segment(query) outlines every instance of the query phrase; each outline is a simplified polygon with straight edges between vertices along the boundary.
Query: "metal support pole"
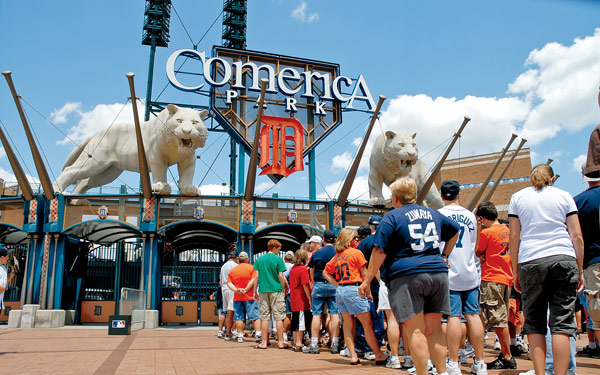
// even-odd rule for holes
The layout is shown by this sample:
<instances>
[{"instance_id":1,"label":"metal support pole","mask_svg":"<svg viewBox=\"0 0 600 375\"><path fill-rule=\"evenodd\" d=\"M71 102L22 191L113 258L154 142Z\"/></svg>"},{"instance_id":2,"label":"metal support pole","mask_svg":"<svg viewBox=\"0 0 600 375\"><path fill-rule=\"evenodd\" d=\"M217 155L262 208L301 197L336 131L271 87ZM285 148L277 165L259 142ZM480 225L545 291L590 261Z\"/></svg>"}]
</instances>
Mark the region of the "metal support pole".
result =
<instances>
[{"instance_id":1,"label":"metal support pole","mask_svg":"<svg viewBox=\"0 0 600 375\"><path fill-rule=\"evenodd\" d=\"M429 177L418 193L417 200L417 204L421 205L425 198L435 179L439 173L444 163L455 144L460 137L463 130L471 119L469 117L465 116L463 121L458 131L454 135L453 139L443 155L432 171Z\"/></svg>"},{"instance_id":2,"label":"metal support pole","mask_svg":"<svg viewBox=\"0 0 600 375\"><path fill-rule=\"evenodd\" d=\"M355 157L352 165L341 189L337 204L341 207L345 206L347 202L347 198L349 194L353 182L354 182L359 165L374 124L378 117L380 111L383 104L387 97L379 95L379 100L374 113L372 117L366 133L360 145L357 153Z\"/></svg>"},{"instance_id":3,"label":"metal support pole","mask_svg":"<svg viewBox=\"0 0 600 375\"><path fill-rule=\"evenodd\" d=\"M497 187L514 160L520 151L523 146L527 141L526 139L522 139L520 143L517 148L500 174L495 181L493 185L480 202L485 202L490 200Z\"/></svg>"},{"instance_id":4,"label":"metal support pole","mask_svg":"<svg viewBox=\"0 0 600 375\"><path fill-rule=\"evenodd\" d=\"M23 196L26 201L31 201L33 198L33 192L30 184L8 140L5 135L3 130L0 126L0 138L9 162L17 180Z\"/></svg>"},{"instance_id":5,"label":"metal support pole","mask_svg":"<svg viewBox=\"0 0 600 375\"><path fill-rule=\"evenodd\" d=\"M146 104L145 108L144 121L149 121L150 107L152 90L153 80L153 74L155 57L156 47L156 36L152 34L151 40L150 53L148 73L147 87L146 96Z\"/></svg>"},{"instance_id":6,"label":"metal support pole","mask_svg":"<svg viewBox=\"0 0 600 375\"><path fill-rule=\"evenodd\" d=\"M265 78L262 78L260 82L261 86L261 90L259 100L259 105L255 128L255 133L253 146L249 164L248 173L244 198L245 201L249 201L253 199L255 185L257 165L258 165L258 152L259 140L264 109L263 107L264 103L266 87L269 81Z\"/></svg>"},{"instance_id":7,"label":"metal support pole","mask_svg":"<svg viewBox=\"0 0 600 375\"><path fill-rule=\"evenodd\" d=\"M488 184L499 165L509 148L513 141L517 138L517 134L512 134L510 139L505 148L502 149L501 154L498 158L495 164L490 171L488 175L467 207L468 211L473 211L473 210L479 201Z\"/></svg>"},{"instance_id":8,"label":"metal support pole","mask_svg":"<svg viewBox=\"0 0 600 375\"><path fill-rule=\"evenodd\" d=\"M152 307L152 301L153 289L152 291L153 283L152 284L153 277L153 251L154 237L154 233L149 233L150 241L150 250L148 264L148 280L146 298L146 309L151 311Z\"/></svg>"},{"instance_id":9,"label":"metal support pole","mask_svg":"<svg viewBox=\"0 0 600 375\"><path fill-rule=\"evenodd\" d=\"M33 287L35 271L35 260L36 256L35 255L37 247L37 242L38 236L37 234L33 234L33 248L31 256L31 270L30 272L28 285L27 289L26 304L30 304L32 303L33 295Z\"/></svg>"},{"instance_id":10,"label":"metal support pole","mask_svg":"<svg viewBox=\"0 0 600 375\"><path fill-rule=\"evenodd\" d=\"M142 194L145 199L150 199L152 195L152 189L150 181L148 165L144 146L138 114L134 83L134 75L136 74L130 72L126 74L130 88L134 119L138 151L138 159L140 170L140 174L142 189Z\"/></svg>"},{"instance_id":11,"label":"metal support pole","mask_svg":"<svg viewBox=\"0 0 600 375\"><path fill-rule=\"evenodd\" d=\"M145 282L144 273L145 259L145 255L146 235L142 233L142 247L141 256L140 275L140 284L139 289L143 290L144 288Z\"/></svg>"},{"instance_id":12,"label":"metal support pole","mask_svg":"<svg viewBox=\"0 0 600 375\"><path fill-rule=\"evenodd\" d=\"M26 117L12 79L10 71L4 71L3 74L7 82L13 97L27 137L38 175L44 191L44 197L49 200L54 199L54 190L43 161L32 134Z\"/></svg>"},{"instance_id":13,"label":"metal support pole","mask_svg":"<svg viewBox=\"0 0 600 375\"><path fill-rule=\"evenodd\" d=\"M57 252L58 246L59 234L55 234L53 235L54 239L54 250L52 266L52 272L50 285L50 289L48 295L48 309L54 309L55 282L56 272L56 264Z\"/></svg>"},{"instance_id":14,"label":"metal support pole","mask_svg":"<svg viewBox=\"0 0 600 375\"><path fill-rule=\"evenodd\" d=\"M28 286L29 285L28 280L28 268L30 263L31 253L31 244L32 236L28 234L27 239L27 248L25 266L24 271L21 288L20 305L21 310L26 302Z\"/></svg>"}]
</instances>

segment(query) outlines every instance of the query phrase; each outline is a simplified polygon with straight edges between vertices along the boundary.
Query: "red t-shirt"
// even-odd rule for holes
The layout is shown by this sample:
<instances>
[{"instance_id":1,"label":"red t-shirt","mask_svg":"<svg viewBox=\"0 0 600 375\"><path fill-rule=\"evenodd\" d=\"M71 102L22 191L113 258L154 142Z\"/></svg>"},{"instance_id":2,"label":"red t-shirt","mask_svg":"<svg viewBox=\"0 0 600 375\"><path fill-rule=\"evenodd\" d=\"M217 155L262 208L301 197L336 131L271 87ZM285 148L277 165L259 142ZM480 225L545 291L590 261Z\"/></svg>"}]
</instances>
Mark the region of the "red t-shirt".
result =
<instances>
[{"instance_id":1,"label":"red t-shirt","mask_svg":"<svg viewBox=\"0 0 600 375\"><path fill-rule=\"evenodd\" d=\"M233 285L240 289L245 288L254 276L256 271L253 268L253 266L247 263L240 263L229 272L227 281L233 283ZM234 301L248 301L253 299L254 293L254 288L251 288L246 294L242 295L234 292Z\"/></svg>"},{"instance_id":2,"label":"red t-shirt","mask_svg":"<svg viewBox=\"0 0 600 375\"><path fill-rule=\"evenodd\" d=\"M308 271L308 267L303 265L294 265L290 270L289 274L290 292L290 297L291 311L302 311L307 310L311 307L309 301L304 289L303 285L307 285L310 286L310 283Z\"/></svg>"},{"instance_id":3,"label":"red t-shirt","mask_svg":"<svg viewBox=\"0 0 600 375\"><path fill-rule=\"evenodd\" d=\"M478 250L483 251L483 255L485 259L481 264L482 280L512 286L513 282L513 275L511 262L511 258L509 250L509 229L505 226L501 224L494 224L489 228L483 229L480 235Z\"/></svg>"},{"instance_id":4,"label":"red t-shirt","mask_svg":"<svg viewBox=\"0 0 600 375\"><path fill-rule=\"evenodd\" d=\"M364 254L360 250L350 247L341 252L336 254L327 264L325 268L325 271L334 277L339 284L361 283L363 280L361 272L360 273L361 268L367 264Z\"/></svg>"}]
</instances>

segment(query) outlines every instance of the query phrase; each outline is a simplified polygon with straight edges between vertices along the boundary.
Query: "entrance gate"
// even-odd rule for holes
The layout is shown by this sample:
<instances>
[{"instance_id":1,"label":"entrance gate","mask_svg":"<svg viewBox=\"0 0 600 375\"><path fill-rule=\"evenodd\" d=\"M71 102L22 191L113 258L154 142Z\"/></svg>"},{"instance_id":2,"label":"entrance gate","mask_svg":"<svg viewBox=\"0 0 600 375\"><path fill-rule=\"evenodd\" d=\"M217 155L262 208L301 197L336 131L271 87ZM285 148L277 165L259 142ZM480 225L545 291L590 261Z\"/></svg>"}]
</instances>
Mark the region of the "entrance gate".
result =
<instances>
[{"instance_id":1,"label":"entrance gate","mask_svg":"<svg viewBox=\"0 0 600 375\"><path fill-rule=\"evenodd\" d=\"M196 249L177 251L168 244L164 246L162 261L162 280L161 303L162 323L212 323L218 320L212 295L219 286L220 268L226 260L226 254L212 249Z\"/></svg>"},{"instance_id":2,"label":"entrance gate","mask_svg":"<svg viewBox=\"0 0 600 375\"><path fill-rule=\"evenodd\" d=\"M123 241L111 244L101 245L90 244L87 253L87 264L83 297L81 305L81 323L108 322L108 316L118 312L118 302L120 298L121 287L136 289L140 286L140 277L142 244L140 240L134 241Z\"/></svg>"}]
</instances>

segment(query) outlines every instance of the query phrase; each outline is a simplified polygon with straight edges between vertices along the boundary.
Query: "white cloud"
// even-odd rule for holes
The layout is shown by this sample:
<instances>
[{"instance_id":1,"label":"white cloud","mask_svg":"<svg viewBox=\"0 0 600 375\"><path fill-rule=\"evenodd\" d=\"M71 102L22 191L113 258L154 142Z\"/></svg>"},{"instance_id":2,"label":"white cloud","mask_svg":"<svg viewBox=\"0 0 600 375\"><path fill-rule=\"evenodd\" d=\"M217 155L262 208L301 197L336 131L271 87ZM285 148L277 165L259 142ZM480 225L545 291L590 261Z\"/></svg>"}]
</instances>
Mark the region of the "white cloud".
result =
<instances>
[{"instance_id":1,"label":"white cloud","mask_svg":"<svg viewBox=\"0 0 600 375\"><path fill-rule=\"evenodd\" d=\"M228 195L229 193L229 186L225 185L215 184L208 184L206 185L201 185L201 191L202 195Z\"/></svg>"},{"instance_id":2,"label":"white cloud","mask_svg":"<svg viewBox=\"0 0 600 375\"><path fill-rule=\"evenodd\" d=\"M596 28L595 34L581 39L577 37L569 47L558 43L548 43L542 48L531 51L525 65L533 67L517 77L509 86L508 93L524 95L525 99L531 102L533 107L522 127L520 133L532 143L538 143L544 140L553 138L560 130L577 131L597 121L596 99L600 82L600 28Z\"/></svg>"},{"instance_id":3,"label":"white cloud","mask_svg":"<svg viewBox=\"0 0 600 375\"><path fill-rule=\"evenodd\" d=\"M256 194L262 194L272 187L273 187L274 183L270 181L266 181L256 185L255 190Z\"/></svg>"},{"instance_id":4,"label":"white cloud","mask_svg":"<svg viewBox=\"0 0 600 375\"><path fill-rule=\"evenodd\" d=\"M318 21L320 17L318 13L314 12L307 15L307 9L308 7L306 2L302 1L299 6L292 11L290 16L300 22L309 24L313 22Z\"/></svg>"},{"instance_id":5,"label":"white cloud","mask_svg":"<svg viewBox=\"0 0 600 375\"><path fill-rule=\"evenodd\" d=\"M4 147L0 147L0 159L4 157L5 155L6 157L6 153Z\"/></svg>"},{"instance_id":6,"label":"white cloud","mask_svg":"<svg viewBox=\"0 0 600 375\"><path fill-rule=\"evenodd\" d=\"M358 201L361 203L367 203L370 198L368 192L368 178L365 174L361 176L357 176L353 182L350 192L348 196L348 201ZM343 180L326 185L325 188L325 192L320 193L317 197L317 199L329 199L330 197L336 199L339 197L340 189L344 182ZM383 190L384 197L389 198L391 195L391 191L384 185Z\"/></svg>"},{"instance_id":7,"label":"white cloud","mask_svg":"<svg viewBox=\"0 0 600 375\"><path fill-rule=\"evenodd\" d=\"M67 118L70 114L75 113L80 114L81 110L81 102L67 102L62 108L53 110L50 115L50 120L56 124L61 124L67 122Z\"/></svg>"},{"instance_id":8,"label":"white cloud","mask_svg":"<svg viewBox=\"0 0 600 375\"><path fill-rule=\"evenodd\" d=\"M0 179L4 180L4 181L9 183L9 185L16 185L17 180L12 170L8 170L1 167L0 168ZM39 180L36 178L30 175L26 174L26 177L30 184L39 184ZM36 186L32 186L32 189L36 190Z\"/></svg>"},{"instance_id":9,"label":"white cloud","mask_svg":"<svg viewBox=\"0 0 600 375\"><path fill-rule=\"evenodd\" d=\"M551 42L539 50L532 50L526 62L527 70L509 83L506 97L482 97L468 96L461 98L430 97L424 94L416 95L401 95L389 101L380 118L381 125L374 128L360 165L367 168L373 141L385 130L412 132L417 131L416 141L420 156L431 169L448 144L452 136L458 129L465 115L471 118L449 158L500 151L507 143L512 132L528 140L524 147L534 146L554 137L563 130L574 132L597 123L597 98L600 81L600 28L591 36L575 39L571 45L565 46ZM564 155L563 150L541 155L532 150L531 154L534 164L546 162L548 157L555 159ZM345 160L346 152L332 158L339 161ZM332 169L345 167L344 163L332 163ZM516 139L510 148L516 148L520 140ZM335 189L331 184L327 189Z\"/></svg>"},{"instance_id":10,"label":"white cloud","mask_svg":"<svg viewBox=\"0 0 600 375\"><path fill-rule=\"evenodd\" d=\"M342 154L334 156L330 169L332 172L347 171L351 164L353 160L352 156L349 152L345 152Z\"/></svg>"},{"instance_id":11,"label":"white cloud","mask_svg":"<svg viewBox=\"0 0 600 375\"><path fill-rule=\"evenodd\" d=\"M577 172L577 173L581 173L581 169L582 165L586 162L587 158L587 154L582 154L573 159L572 164L573 170Z\"/></svg>"},{"instance_id":12,"label":"white cloud","mask_svg":"<svg viewBox=\"0 0 600 375\"><path fill-rule=\"evenodd\" d=\"M77 109L77 115L79 116L79 120L77 124L69 129L67 137L56 143L60 145L75 143L79 143L96 132L109 126L114 123L133 123L133 110L131 104L124 105L121 103L113 104L98 104L91 110L86 112ZM144 106L138 103L138 114L144 113ZM69 103L67 103L62 109L57 111L62 111Z\"/></svg>"}]
</instances>

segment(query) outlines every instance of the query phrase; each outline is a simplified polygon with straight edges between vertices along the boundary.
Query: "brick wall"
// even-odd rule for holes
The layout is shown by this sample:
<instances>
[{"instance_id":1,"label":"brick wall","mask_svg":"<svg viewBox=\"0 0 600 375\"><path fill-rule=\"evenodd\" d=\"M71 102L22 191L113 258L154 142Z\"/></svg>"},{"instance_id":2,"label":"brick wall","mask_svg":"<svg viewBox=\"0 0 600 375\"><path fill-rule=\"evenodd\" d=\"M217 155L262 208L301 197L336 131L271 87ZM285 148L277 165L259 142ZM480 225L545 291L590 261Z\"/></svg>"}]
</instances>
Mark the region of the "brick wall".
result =
<instances>
[{"instance_id":1,"label":"brick wall","mask_svg":"<svg viewBox=\"0 0 600 375\"><path fill-rule=\"evenodd\" d=\"M471 201L494 166L501 153L484 154L455 159L448 159L444 164L440 173L436 180L436 185L439 189L442 181L450 179L457 180L461 186L460 203L466 207ZM529 175L532 169L529 148L522 148L517 156L506 172L491 198L492 202L496 205L499 212L499 218L506 218L509 204L512 194L524 188L529 186ZM515 150L509 150L496 170L478 203L480 203L509 161Z\"/></svg>"}]
</instances>

